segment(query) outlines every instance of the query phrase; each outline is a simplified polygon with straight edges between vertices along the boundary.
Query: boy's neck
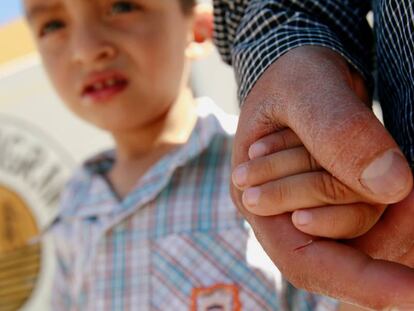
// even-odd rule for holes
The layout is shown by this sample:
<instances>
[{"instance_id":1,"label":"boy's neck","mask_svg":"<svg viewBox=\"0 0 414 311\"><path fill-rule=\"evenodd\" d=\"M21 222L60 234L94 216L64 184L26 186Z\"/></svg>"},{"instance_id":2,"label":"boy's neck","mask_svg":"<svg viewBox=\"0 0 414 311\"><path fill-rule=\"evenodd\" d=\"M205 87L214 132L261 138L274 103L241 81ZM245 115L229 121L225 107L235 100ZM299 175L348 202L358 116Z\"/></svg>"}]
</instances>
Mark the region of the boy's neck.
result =
<instances>
[{"instance_id":1,"label":"boy's neck","mask_svg":"<svg viewBox=\"0 0 414 311\"><path fill-rule=\"evenodd\" d=\"M195 125L197 119L196 110L194 99L190 90L186 89L181 94L177 101L165 115L157 121L140 130L132 131L129 133L112 133L116 143L116 160L111 170L107 176L119 198L125 197L136 185L138 180L160 159L169 152L181 145L186 143Z\"/></svg>"},{"instance_id":2,"label":"boy's neck","mask_svg":"<svg viewBox=\"0 0 414 311\"><path fill-rule=\"evenodd\" d=\"M194 98L190 89L186 87L181 93L177 100L166 113L157 120L139 129L128 132L116 133L111 133L114 139L116 144L117 162L123 163L126 162L135 162L159 153L167 153L171 150L187 141L193 129L197 119Z\"/></svg>"}]
</instances>

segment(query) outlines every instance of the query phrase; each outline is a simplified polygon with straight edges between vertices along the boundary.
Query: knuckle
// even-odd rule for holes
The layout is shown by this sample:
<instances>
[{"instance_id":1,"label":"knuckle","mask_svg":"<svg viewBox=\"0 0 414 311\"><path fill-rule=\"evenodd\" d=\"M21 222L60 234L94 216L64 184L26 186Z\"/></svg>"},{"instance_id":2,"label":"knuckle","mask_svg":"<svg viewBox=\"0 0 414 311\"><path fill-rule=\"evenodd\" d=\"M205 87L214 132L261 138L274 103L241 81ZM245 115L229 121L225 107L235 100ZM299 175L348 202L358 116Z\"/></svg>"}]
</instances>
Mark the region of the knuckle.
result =
<instances>
[{"instance_id":1,"label":"knuckle","mask_svg":"<svg viewBox=\"0 0 414 311\"><path fill-rule=\"evenodd\" d=\"M280 122L279 118L280 114L280 101L279 96L275 95L270 95L263 100L262 100L260 104L255 106L259 120L270 132L274 131L278 131L284 127Z\"/></svg>"},{"instance_id":2,"label":"knuckle","mask_svg":"<svg viewBox=\"0 0 414 311\"><path fill-rule=\"evenodd\" d=\"M269 160L265 162L267 162L267 167L264 167L266 175L270 178L270 177L274 176L278 176L278 172L280 172L280 161L276 160L278 159L276 158L269 157Z\"/></svg>"},{"instance_id":3,"label":"knuckle","mask_svg":"<svg viewBox=\"0 0 414 311\"><path fill-rule=\"evenodd\" d=\"M280 132L280 146L281 150L285 150L289 148L290 146L289 142L288 141L288 132L285 130Z\"/></svg>"},{"instance_id":4,"label":"knuckle","mask_svg":"<svg viewBox=\"0 0 414 311\"><path fill-rule=\"evenodd\" d=\"M277 164L269 158L265 157L267 158L261 159L256 159L252 161L248 164L246 164L247 176L247 182L251 185L257 185L258 183L262 183L267 181L270 175L271 176L272 176L274 171L277 166Z\"/></svg>"},{"instance_id":5,"label":"knuckle","mask_svg":"<svg viewBox=\"0 0 414 311\"><path fill-rule=\"evenodd\" d=\"M336 217L336 213L335 215L331 215L331 217L328 217L328 218L325 225L328 232L336 232L338 229L338 225L340 225L343 223Z\"/></svg>"},{"instance_id":6,"label":"knuckle","mask_svg":"<svg viewBox=\"0 0 414 311\"><path fill-rule=\"evenodd\" d=\"M370 210L370 207L362 205L356 204L358 205L352 205L341 207L336 213L335 211L331 213L329 218L326 221L326 227L328 232L332 232L335 234L329 237L333 238L338 238L347 239L354 238L361 235L366 233L370 228L377 220L375 212Z\"/></svg>"},{"instance_id":7,"label":"knuckle","mask_svg":"<svg viewBox=\"0 0 414 311\"><path fill-rule=\"evenodd\" d=\"M277 165L274 160L273 162L271 157L267 157L262 161L260 161L258 169L258 171L260 171L262 176L265 177L272 174L277 166Z\"/></svg>"},{"instance_id":8,"label":"knuckle","mask_svg":"<svg viewBox=\"0 0 414 311\"><path fill-rule=\"evenodd\" d=\"M252 180L254 180L254 178L257 174L256 166L256 162L254 161L250 161L245 163L244 162L243 166L246 175L245 176L247 184Z\"/></svg>"},{"instance_id":9,"label":"knuckle","mask_svg":"<svg viewBox=\"0 0 414 311\"><path fill-rule=\"evenodd\" d=\"M291 190L289 186L285 183L283 182L275 182L277 183L273 183L271 188L267 188L267 186L264 190L264 197L268 197L273 205L277 206L282 207L287 200L291 197Z\"/></svg>"},{"instance_id":10,"label":"knuckle","mask_svg":"<svg viewBox=\"0 0 414 311\"><path fill-rule=\"evenodd\" d=\"M374 222L374 220L370 212L369 212L364 208L359 208L354 211L353 215L353 219L355 234L359 235L363 234L369 229L368 226L371 218Z\"/></svg>"},{"instance_id":11,"label":"knuckle","mask_svg":"<svg viewBox=\"0 0 414 311\"><path fill-rule=\"evenodd\" d=\"M314 171L316 171L320 169L320 166L310 153L304 148L306 155L308 163L309 169L309 170Z\"/></svg>"},{"instance_id":12,"label":"knuckle","mask_svg":"<svg viewBox=\"0 0 414 311\"><path fill-rule=\"evenodd\" d=\"M321 192L326 203L331 204L345 202L349 193L349 189L335 178L331 175L325 172L318 175L317 181L317 186Z\"/></svg>"},{"instance_id":13,"label":"knuckle","mask_svg":"<svg viewBox=\"0 0 414 311\"><path fill-rule=\"evenodd\" d=\"M354 238L363 234L367 232L369 228L369 223L372 218L369 212L367 212L365 208L361 207L349 207L350 211L348 221L344 224L337 216L336 219L337 219L336 224L338 228L342 228L341 238L349 239L350 238ZM348 223L348 225L345 224Z\"/></svg>"}]
</instances>

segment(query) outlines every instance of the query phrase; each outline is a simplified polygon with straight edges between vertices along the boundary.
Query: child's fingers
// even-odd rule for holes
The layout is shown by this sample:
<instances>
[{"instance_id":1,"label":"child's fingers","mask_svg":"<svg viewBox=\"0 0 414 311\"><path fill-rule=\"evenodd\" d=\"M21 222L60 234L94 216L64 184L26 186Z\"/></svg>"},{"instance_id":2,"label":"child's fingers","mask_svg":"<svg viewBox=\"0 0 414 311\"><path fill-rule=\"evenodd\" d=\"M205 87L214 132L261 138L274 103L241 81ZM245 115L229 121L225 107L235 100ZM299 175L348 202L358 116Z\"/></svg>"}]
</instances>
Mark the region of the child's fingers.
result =
<instances>
[{"instance_id":1,"label":"child's fingers","mask_svg":"<svg viewBox=\"0 0 414 311\"><path fill-rule=\"evenodd\" d=\"M235 169L232 177L234 185L242 190L246 188L266 183L270 181L293 175L320 170L321 166L316 162L304 147L298 147L281 151L262 157L254 159L241 165Z\"/></svg>"},{"instance_id":2,"label":"child's fingers","mask_svg":"<svg viewBox=\"0 0 414 311\"><path fill-rule=\"evenodd\" d=\"M242 200L244 205L248 211L256 215L263 216L268 216L282 214L288 212L292 212L296 210L328 205L335 205L348 204L367 201L324 170L318 172L311 172L287 177L245 190L242 196Z\"/></svg>"},{"instance_id":3,"label":"child's fingers","mask_svg":"<svg viewBox=\"0 0 414 311\"><path fill-rule=\"evenodd\" d=\"M254 159L271 153L276 152L298 146L302 145L301 141L298 137L292 130L288 129L284 129L284 130L277 132L271 134L260 139L250 146L249 151L249 158Z\"/></svg>"},{"instance_id":4,"label":"child's fingers","mask_svg":"<svg viewBox=\"0 0 414 311\"><path fill-rule=\"evenodd\" d=\"M292 220L296 228L305 233L312 235L329 238L338 239L348 239L363 235L371 229L378 221L385 209L386 205L372 205L364 203L355 203L355 204L328 206L296 211L292 214Z\"/></svg>"}]
</instances>

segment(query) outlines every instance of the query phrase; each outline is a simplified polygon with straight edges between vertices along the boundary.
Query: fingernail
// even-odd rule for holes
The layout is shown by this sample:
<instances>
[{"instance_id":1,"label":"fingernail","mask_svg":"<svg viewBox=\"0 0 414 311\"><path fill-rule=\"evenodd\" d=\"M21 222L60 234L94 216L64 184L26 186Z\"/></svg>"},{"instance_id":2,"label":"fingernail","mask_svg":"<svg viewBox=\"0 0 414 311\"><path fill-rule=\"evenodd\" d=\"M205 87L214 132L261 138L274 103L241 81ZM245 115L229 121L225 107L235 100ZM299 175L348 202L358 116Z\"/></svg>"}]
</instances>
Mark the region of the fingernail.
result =
<instances>
[{"instance_id":1,"label":"fingernail","mask_svg":"<svg viewBox=\"0 0 414 311\"><path fill-rule=\"evenodd\" d=\"M373 193L394 197L406 189L410 178L411 179L410 170L406 161L402 155L397 150L389 150L372 162L363 172L361 178L361 183Z\"/></svg>"},{"instance_id":2,"label":"fingernail","mask_svg":"<svg viewBox=\"0 0 414 311\"><path fill-rule=\"evenodd\" d=\"M313 217L311 212L305 211L295 211L292 216L292 219L295 224L301 226L309 225L312 221L312 219Z\"/></svg>"},{"instance_id":3,"label":"fingernail","mask_svg":"<svg viewBox=\"0 0 414 311\"><path fill-rule=\"evenodd\" d=\"M245 205L252 207L254 207L258 205L260 196L261 194L260 188L256 187L254 188L250 188L246 190L243 194L243 201Z\"/></svg>"},{"instance_id":4,"label":"fingernail","mask_svg":"<svg viewBox=\"0 0 414 311\"><path fill-rule=\"evenodd\" d=\"M253 159L266 155L267 151L266 145L260 142L256 143L254 143L254 144L250 146L248 154L250 159Z\"/></svg>"},{"instance_id":5,"label":"fingernail","mask_svg":"<svg viewBox=\"0 0 414 311\"><path fill-rule=\"evenodd\" d=\"M236 186L241 187L245 186L247 182L247 169L245 165L240 165L234 170L232 178L233 180L233 182Z\"/></svg>"}]
</instances>

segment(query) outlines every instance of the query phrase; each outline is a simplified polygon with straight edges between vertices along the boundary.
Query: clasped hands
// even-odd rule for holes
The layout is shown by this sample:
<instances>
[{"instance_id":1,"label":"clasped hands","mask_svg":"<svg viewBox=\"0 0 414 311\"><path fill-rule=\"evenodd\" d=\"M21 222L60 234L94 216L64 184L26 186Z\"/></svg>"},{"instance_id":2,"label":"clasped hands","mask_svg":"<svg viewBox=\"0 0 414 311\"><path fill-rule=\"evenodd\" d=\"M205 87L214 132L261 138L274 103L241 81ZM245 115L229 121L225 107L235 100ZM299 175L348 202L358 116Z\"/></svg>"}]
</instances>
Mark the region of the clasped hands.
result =
<instances>
[{"instance_id":1,"label":"clasped hands","mask_svg":"<svg viewBox=\"0 0 414 311\"><path fill-rule=\"evenodd\" d=\"M369 108L369 97L361 77L336 53L324 48L307 46L294 49L283 56L268 69L253 88L242 108L233 151L233 181L231 187L233 199L250 224L264 249L288 280L295 286L376 310L414 310L414 271L409 267L414 267L414 193L412 189L412 176L408 165L397 145Z\"/></svg>"}]
</instances>

